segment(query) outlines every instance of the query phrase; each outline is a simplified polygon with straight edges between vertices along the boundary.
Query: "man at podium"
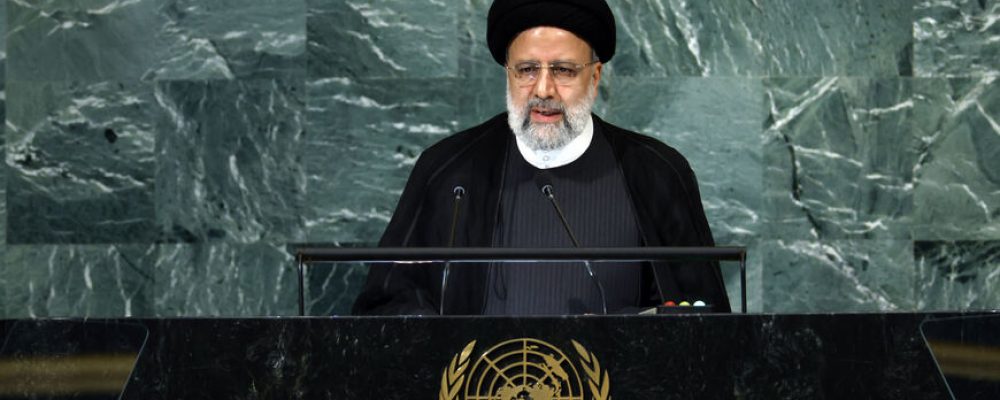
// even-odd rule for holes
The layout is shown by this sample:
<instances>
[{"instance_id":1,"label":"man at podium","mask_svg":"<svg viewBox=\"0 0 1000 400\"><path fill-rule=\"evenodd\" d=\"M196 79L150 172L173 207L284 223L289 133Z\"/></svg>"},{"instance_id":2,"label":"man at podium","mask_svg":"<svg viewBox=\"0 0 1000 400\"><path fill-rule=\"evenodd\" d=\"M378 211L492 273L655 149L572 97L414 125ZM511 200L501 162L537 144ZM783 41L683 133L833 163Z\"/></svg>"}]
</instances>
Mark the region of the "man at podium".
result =
<instances>
[{"instance_id":1,"label":"man at podium","mask_svg":"<svg viewBox=\"0 0 1000 400\"><path fill-rule=\"evenodd\" d=\"M678 151L655 139L611 125L591 113L604 66L615 54L616 30L614 15L605 0L495 0L488 13L487 42L491 54L507 78L507 112L436 143L420 155L379 246L387 247L574 247L711 246L715 245L704 213L695 176L685 158ZM374 265L353 309L354 314L550 315L627 312L672 301L706 302L716 311L731 311L717 263L704 262L666 263L516 263L481 265Z\"/></svg>"}]
</instances>

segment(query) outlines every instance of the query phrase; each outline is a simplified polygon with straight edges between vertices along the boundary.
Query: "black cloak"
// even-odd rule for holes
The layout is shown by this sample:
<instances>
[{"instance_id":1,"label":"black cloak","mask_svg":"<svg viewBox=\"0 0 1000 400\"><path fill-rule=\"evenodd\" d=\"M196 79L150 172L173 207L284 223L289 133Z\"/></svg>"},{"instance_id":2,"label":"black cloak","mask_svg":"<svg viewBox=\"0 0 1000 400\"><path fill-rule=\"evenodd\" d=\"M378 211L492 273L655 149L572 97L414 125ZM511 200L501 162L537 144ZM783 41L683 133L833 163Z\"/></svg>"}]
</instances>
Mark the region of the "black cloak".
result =
<instances>
[{"instance_id":1,"label":"black cloak","mask_svg":"<svg viewBox=\"0 0 1000 400\"><path fill-rule=\"evenodd\" d=\"M505 112L480 125L445 138L422 153L413 169L394 213L379 243L379 247L446 247L449 239L455 186L462 186L468 191L462 202L455 240L455 247L491 247L497 244L496 233L508 151L517 151ZM714 246L694 174L685 158L676 150L656 139L616 127L594 116L594 122L610 144L627 186L642 240L645 246ZM443 269L441 264L400 267L379 264L371 267L364 289L356 300L352 312L358 314L408 315L438 315ZM713 306L716 311L729 312L730 307L718 264L711 262L652 263L642 306L654 306L666 300L700 299ZM455 315L480 315L485 305L488 266L462 268L450 268L445 313Z\"/></svg>"}]
</instances>

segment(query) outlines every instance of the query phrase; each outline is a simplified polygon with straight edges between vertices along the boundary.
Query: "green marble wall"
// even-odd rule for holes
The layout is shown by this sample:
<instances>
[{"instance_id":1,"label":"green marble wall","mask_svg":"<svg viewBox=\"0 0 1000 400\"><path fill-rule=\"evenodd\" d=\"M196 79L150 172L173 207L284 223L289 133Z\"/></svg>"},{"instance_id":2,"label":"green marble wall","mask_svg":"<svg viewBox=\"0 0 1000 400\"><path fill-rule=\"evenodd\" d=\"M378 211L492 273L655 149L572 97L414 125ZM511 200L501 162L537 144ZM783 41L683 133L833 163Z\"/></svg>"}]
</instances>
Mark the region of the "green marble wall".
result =
<instances>
[{"instance_id":1,"label":"green marble wall","mask_svg":"<svg viewBox=\"0 0 1000 400\"><path fill-rule=\"evenodd\" d=\"M504 74L483 45L489 0L166 0L0 1L5 38L2 56L5 126L0 141L6 163L0 171L0 304L0 317L57 316L203 316L290 315L296 313L296 280L287 244L309 242L368 247L380 236L417 154L432 142L503 111ZM730 0L724 1L622 0L611 2L619 21L619 52L607 68L596 109L606 120L656 137L680 149L692 162L717 242L750 248L750 309L765 312L885 311L1000 308L1000 82L1000 0ZM315 267L309 274L310 309L317 314L345 313L365 274L358 265ZM730 290L737 293L735 268L726 266Z\"/></svg>"}]
</instances>

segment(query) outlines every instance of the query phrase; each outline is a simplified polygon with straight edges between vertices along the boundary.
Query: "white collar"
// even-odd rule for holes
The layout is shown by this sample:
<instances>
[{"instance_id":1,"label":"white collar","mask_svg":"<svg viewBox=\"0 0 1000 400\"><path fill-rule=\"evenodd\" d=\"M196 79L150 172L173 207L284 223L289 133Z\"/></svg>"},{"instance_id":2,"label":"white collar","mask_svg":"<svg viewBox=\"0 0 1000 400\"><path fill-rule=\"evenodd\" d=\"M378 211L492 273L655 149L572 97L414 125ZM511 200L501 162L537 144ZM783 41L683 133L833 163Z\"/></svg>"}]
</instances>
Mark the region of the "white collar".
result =
<instances>
[{"instance_id":1,"label":"white collar","mask_svg":"<svg viewBox=\"0 0 1000 400\"><path fill-rule=\"evenodd\" d=\"M559 167L566 165L578 159L588 149L593 137L594 128L592 118L588 118L582 133L561 148L552 150L534 150L529 147L519 138L515 136L518 149L525 160L530 164L540 169L547 169Z\"/></svg>"}]
</instances>

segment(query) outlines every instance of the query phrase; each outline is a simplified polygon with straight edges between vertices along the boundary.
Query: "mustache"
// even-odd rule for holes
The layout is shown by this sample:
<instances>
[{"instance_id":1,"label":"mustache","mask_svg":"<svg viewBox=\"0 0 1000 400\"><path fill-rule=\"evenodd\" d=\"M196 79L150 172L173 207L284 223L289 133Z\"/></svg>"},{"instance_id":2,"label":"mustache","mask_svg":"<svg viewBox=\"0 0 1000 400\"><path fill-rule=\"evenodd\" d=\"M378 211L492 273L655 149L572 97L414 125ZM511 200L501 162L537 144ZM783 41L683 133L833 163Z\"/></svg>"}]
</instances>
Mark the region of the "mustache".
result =
<instances>
[{"instance_id":1,"label":"mustache","mask_svg":"<svg viewBox=\"0 0 1000 400\"><path fill-rule=\"evenodd\" d=\"M559 112L565 114L566 110L566 106L563 102L553 99L544 99L536 97L532 97L524 106L524 113L525 117L522 124L522 129L528 129L531 123L530 118L530 110L533 108L540 108ZM568 129L570 126L569 121L564 118L563 123Z\"/></svg>"},{"instance_id":2,"label":"mustache","mask_svg":"<svg viewBox=\"0 0 1000 400\"><path fill-rule=\"evenodd\" d=\"M542 108L550 110L554 110L560 112L565 112L565 105L563 102L552 99L544 99L535 97L530 99L526 105L526 110L530 110L532 108Z\"/></svg>"}]
</instances>

